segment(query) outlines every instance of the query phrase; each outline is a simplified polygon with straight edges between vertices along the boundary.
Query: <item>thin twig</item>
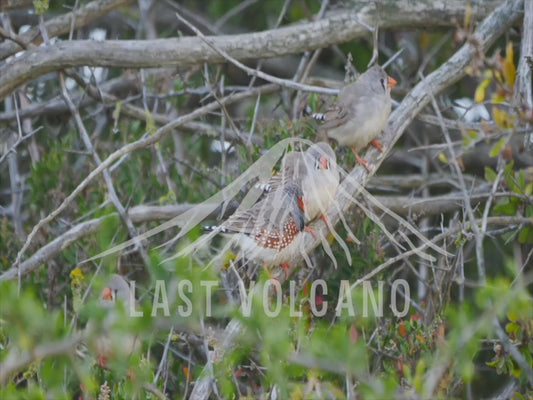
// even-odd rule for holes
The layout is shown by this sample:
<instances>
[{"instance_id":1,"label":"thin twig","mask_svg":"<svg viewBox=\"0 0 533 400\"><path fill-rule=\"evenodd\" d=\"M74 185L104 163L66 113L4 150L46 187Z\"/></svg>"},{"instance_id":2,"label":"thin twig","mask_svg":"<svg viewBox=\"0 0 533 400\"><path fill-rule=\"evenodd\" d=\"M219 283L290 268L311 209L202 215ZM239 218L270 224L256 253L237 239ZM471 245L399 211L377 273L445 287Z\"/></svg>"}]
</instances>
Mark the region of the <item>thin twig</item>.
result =
<instances>
[{"instance_id":1,"label":"thin twig","mask_svg":"<svg viewBox=\"0 0 533 400\"><path fill-rule=\"evenodd\" d=\"M15 268L19 266L22 258L38 231L44 226L56 218L89 184L96 177L105 169L124 156L136 150L150 146L158 142L170 132L177 127L194 120L218 108L220 104L229 104L257 94L275 90L276 86L271 84L250 89L249 91L227 96L219 101L215 101L197 109L190 113L179 117L166 124L150 135L145 135L140 139L126 145L112 153L85 178L63 201L57 208L41 220L35 225L18 253L14 263Z\"/></svg>"},{"instance_id":2,"label":"thin twig","mask_svg":"<svg viewBox=\"0 0 533 400\"><path fill-rule=\"evenodd\" d=\"M181 16L180 14L176 13L177 18L186 25L200 38L210 47L216 52L233 64L244 71L249 75L252 75L270 82L281 86L298 90L306 91L325 94L337 94L338 90L300 84L290 80L281 79L265 73L248 67L229 55L228 53L214 45L205 35L193 25Z\"/></svg>"}]
</instances>

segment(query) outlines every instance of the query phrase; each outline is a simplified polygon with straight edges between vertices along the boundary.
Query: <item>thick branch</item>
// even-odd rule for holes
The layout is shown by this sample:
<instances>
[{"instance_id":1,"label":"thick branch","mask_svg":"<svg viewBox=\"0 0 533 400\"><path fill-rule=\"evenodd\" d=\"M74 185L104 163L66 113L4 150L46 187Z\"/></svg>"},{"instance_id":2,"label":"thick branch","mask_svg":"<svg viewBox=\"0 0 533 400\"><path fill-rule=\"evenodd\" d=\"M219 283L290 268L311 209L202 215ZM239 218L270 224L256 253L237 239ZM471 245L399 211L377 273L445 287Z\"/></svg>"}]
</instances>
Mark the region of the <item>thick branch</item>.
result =
<instances>
[{"instance_id":1,"label":"thick branch","mask_svg":"<svg viewBox=\"0 0 533 400\"><path fill-rule=\"evenodd\" d=\"M49 37L56 37L69 32L71 28L78 29L107 14L119 7L131 2L131 0L98 0L87 4L73 11L51 19L44 24ZM36 45L42 43L42 39L40 30L37 26L19 35L20 39L27 43L32 43ZM19 51L24 50L18 45L11 41L4 41L0 46L0 59L2 60L14 54Z\"/></svg>"},{"instance_id":2,"label":"thick branch","mask_svg":"<svg viewBox=\"0 0 533 400\"><path fill-rule=\"evenodd\" d=\"M0 276L0 282L15 279L18 275L20 270L20 276L24 275L34 270L52 259L72 244L92 234L96 233L102 228L102 224L109 218L118 216L114 213L112 214L83 222L73 227L64 233L56 237L54 240L42 247L29 258L20 264L19 269L13 267L4 272ZM181 214L198 205L192 204L182 204L180 205L158 206L138 206L130 208L127 214L132 222L139 223L160 220L169 220L174 217ZM230 202L227 208L227 212L231 212L236 209L236 205ZM219 208L210 216L213 218L217 217L220 212Z\"/></svg>"},{"instance_id":3,"label":"thick branch","mask_svg":"<svg viewBox=\"0 0 533 400\"><path fill-rule=\"evenodd\" d=\"M47 73L70 67L89 66L140 68L171 66L189 66L204 63L213 63L225 61L223 57L209 46L199 37L176 38L141 41L79 41L59 42L53 45L29 50L10 63L0 68L0 98L4 97L20 85ZM375 8L373 3L365 3L359 10L338 12L319 21L255 33L208 37L209 42L232 57L238 60L272 58L311 50L349 41L368 34L367 29L356 21L362 21L373 24ZM380 16L381 28L436 26L451 26L453 18L462 18L464 14L464 2L459 0L431 3L401 0L386 2L386 12ZM501 1L494 0L476 3L472 8L472 18L480 18ZM49 30L52 37L54 32Z\"/></svg>"},{"instance_id":4,"label":"thick branch","mask_svg":"<svg viewBox=\"0 0 533 400\"><path fill-rule=\"evenodd\" d=\"M521 103L526 106L531 110L533 109L533 91L532 87L533 71L532 62L533 64L533 1L527 1L524 5L524 16L522 37L520 55L517 71L516 81L514 91L514 98L519 104Z\"/></svg>"},{"instance_id":5,"label":"thick branch","mask_svg":"<svg viewBox=\"0 0 533 400\"><path fill-rule=\"evenodd\" d=\"M17 352L17 350L12 350L0 366L0 383L2 386L10 375L18 371L35 360L40 360L44 358L72 352L76 345L83 340L83 336L81 334L77 334L70 337L54 342L39 345L32 349L21 353Z\"/></svg>"},{"instance_id":6,"label":"thick branch","mask_svg":"<svg viewBox=\"0 0 533 400\"><path fill-rule=\"evenodd\" d=\"M32 7L33 7L33 0L2 0L0 3L0 12L4 12L12 10L17 9Z\"/></svg>"}]
</instances>

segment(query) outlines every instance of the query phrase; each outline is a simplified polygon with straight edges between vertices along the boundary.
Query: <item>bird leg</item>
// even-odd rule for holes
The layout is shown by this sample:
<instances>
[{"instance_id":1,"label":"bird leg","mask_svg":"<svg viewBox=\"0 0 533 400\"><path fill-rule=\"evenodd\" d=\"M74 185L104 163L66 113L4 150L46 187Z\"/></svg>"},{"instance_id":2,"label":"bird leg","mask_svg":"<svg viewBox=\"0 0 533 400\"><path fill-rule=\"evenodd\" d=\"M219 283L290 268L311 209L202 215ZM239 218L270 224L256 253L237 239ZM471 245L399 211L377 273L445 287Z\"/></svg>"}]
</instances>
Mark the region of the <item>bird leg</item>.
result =
<instances>
[{"instance_id":1,"label":"bird leg","mask_svg":"<svg viewBox=\"0 0 533 400\"><path fill-rule=\"evenodd\" d=\"M374 139L369 143L373 146L379 151L382 153L383 153L383 147L381 142L375 139Z\"/></svg>"},{"instance_id":2,"label":"bird leg","mask_svg":"<svg viewBox=\"0 0 533 400\"><path fill-rule=\"evenodd\" d=\"M100 367L105 368L107 368L107 362L106 358L102 355L99 355L97 359L97 363Z\"/></svg>"},{"instance_id":3,"label":"bird leg","mask_svg":"<svg viewBox=\"0 0 533 400\"><path fill-rule=\"evenodd\" d=\"M304 231L310 233L313 237L315 239L317 238L315 230L315 228L311 226L305 226L304 229Z\"/></svg>"},{"instance_id":4,"label":"bird leg","mask_svg":"<svg viewBox=\"0 0 533 400\"><path fill-rule=\"evenodd\" d=\"M358 163L364 166L369 173L370 171L368 164L368 163L364 158L360 157L358 153L355 149L356 148L351 147L351 149L355 156Z\"/></svg>"},{"instance_id":5,"label":"bird leg","mask_svg":"<svg viewBox=\"0 0 533 400\"><path fill-rule=\"evenodd\" d=\"M266 263L264 262L263 261L262 266L267 275L269 280L278 280L277 278L272 276L268 268ZM284 263L281 265L284 269L287 275L287 270L285 266L283 264L285 264L289 265L289 263Z\"/></svg>"},{"instance_id":6,"label":"bird leg","mask_svg":"<svg viewBox=\"0 0 533 400\"><path fill-rule=\"evenodd\" d=\"M290 263L286 262L282 263L281 262L281 266L284 270L285 272L285 276L287 280L289 277Z\"/></svg>"}]
</instances>

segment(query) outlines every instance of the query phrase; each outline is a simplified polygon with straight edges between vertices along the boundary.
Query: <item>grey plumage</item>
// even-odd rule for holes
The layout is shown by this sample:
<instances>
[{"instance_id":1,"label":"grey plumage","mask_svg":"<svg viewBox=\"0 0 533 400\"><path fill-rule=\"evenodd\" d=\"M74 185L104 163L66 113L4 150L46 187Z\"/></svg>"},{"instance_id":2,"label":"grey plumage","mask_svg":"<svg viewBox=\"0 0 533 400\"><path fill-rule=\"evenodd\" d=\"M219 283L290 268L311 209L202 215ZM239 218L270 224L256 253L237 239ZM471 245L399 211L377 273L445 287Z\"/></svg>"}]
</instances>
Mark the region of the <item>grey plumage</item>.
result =
<instances>
[{"instance_id":1,"label":"grey plumage","mask_svg":"<svg viewBox=\"0 0 533 400\"><path fill-rule=\"evenodd\" d=\"M301 205L301 189L296 183L289 183L282 187L267 194L264 198L247 210L238 211L217 227L209 227L215 233L222 233L238 243L244 258L261 262L263 266L278 265L289 262L296 256L300 248L301 234L305 226L305 217Z\"/></svg>"},{"instance_id":2,"label":"grey plumage","mask_svg":"<svg viewBox=\"0 0 533 400\"><path fill-rule=\"evenodd\" d=\"M358 157L357 151L367 146L382 131L386 124L391 111L391 103L390 90L396 83L395 79L390 78L380 66L375 65L362 74L357 81L344 87L339 94L336 103L324 113L313 114L313 118L322 122L318 129L318 136L323 139L330 138L342 145L350 147Z\"/></svg>"},{"instance_id":3,"label":"grey plumage","mask_svg":"<svg viewBox=\"0 0 533 400\"><path fill-rule=\"evenodd\" d=\"M119 333L113 332L113 326L119 316L116 304L121 302L126 312L129 312L131 304L130 287L127 281L121 276L113 273L109 278L99 296L99 305L108 311L102 323L97 327L93 320L88 321L86 328L87 332L91 333L90 345L99 358L99 362L104 366L106 360L110 357L122 357L127 356L140 349L140 339L133 333Z\"/></svg>"},{"instance_id":4,"label":"grey plumage","mask_svg":"<svg viewBox=\"0 0 533 400\"><path fill-rule=\"evenodd\" d=\"M284 157L282 167L279 173L273 176L267 184L263 185L263 189L267 191L273 191L278 189L289 183L297 184L301 188L303 205L306 222L312 221L328 208L336 192L339 182L339 172L336 163L336 157L334 152L330 145L324 142L320 142L312 145L304 152L290 152Z\"/></svg>"}]
</instances>

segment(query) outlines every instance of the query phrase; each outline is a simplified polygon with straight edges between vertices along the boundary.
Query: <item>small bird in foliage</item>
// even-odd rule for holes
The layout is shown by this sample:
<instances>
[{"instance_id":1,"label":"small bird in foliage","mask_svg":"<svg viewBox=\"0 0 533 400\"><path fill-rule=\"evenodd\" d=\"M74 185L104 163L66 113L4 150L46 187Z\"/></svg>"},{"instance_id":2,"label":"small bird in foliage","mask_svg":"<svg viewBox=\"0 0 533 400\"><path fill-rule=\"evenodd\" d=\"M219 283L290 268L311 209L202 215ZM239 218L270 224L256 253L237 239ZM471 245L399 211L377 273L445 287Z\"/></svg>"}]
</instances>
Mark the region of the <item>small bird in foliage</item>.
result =
<instances>
[{"instance_id":1,"label":"small bird in foliage","mask_svg":"<svg viewBox=\"0 0 533 400\"><path fill-rule=\"evenodd\" d=\"M126 357L139 350L141 345L140 340L136 335L127 333L118 337L112 333L113 326L121 314L118 309L118 304L122 304L127 315L133 305L130 303L134 300L130 294L130 287L127 281L121 275L113 274L109 278L99 296L99 305L107 312L98 328L93 320L89 320L86 329L89 333L91 339L89 344L94 351L98 358L98 363L105 368L108 359L115 357Z\"/></svg>"},{"instance_id":2,"label":"small bird in foliage","mask_svg":"<svg viewBox=\"0 0 533 400\"><path fill-rule=\"evenodd\" d=\"M245 210L238 211L220 225L203 227L206 230L223 234L238 244L245 259L261 262L267 273L269 266L281 265L287 272L290 262L299 254L302 238L302 234L305 229L305 215L303 209L302 192L300 186L293 182L288 182L281 187L268 193L265 197L250 208Z\"/></svg>"},{"instance_id":3,"label":"small bird in foliage","mask_svg":"<svg viewBox=\"0 0 533 400\"><path fill-rule=\"evenodd\" d=\"M312 145L304 152L298 152L296 151L287 153L283 160L281 169L278 174L274 175L267 184L262 185L263 190L268 192L277 190L290 182L296 184L301 187L303 208L306 224L324 214L333 200L339 184L339 172L336 163L336 157L334 151L328 143L324 142L320 142Z\"/></svg>"},{"instance_id":4,"label":"small bird in foliage","mask_svg":"<svg viewBox=\"0 0 533 400\"><path fill-rule=\"evenodd\" d=\"M375 146L378 150L382 151L382 144L375 139L385 126L391 111L391 104L390 89L398 83L392 77L388 76L380 66L375 65L359 76L357 81L346 86L342 89L335 104L325 112L312 114L312 118L322 122L318 129L318 136L323 139L333 139L341 145L350 147L355 155L358 162L369 170L367 161L358 155L358 151L366 147L369 143Z\"/></svg>"}]
</instances>

